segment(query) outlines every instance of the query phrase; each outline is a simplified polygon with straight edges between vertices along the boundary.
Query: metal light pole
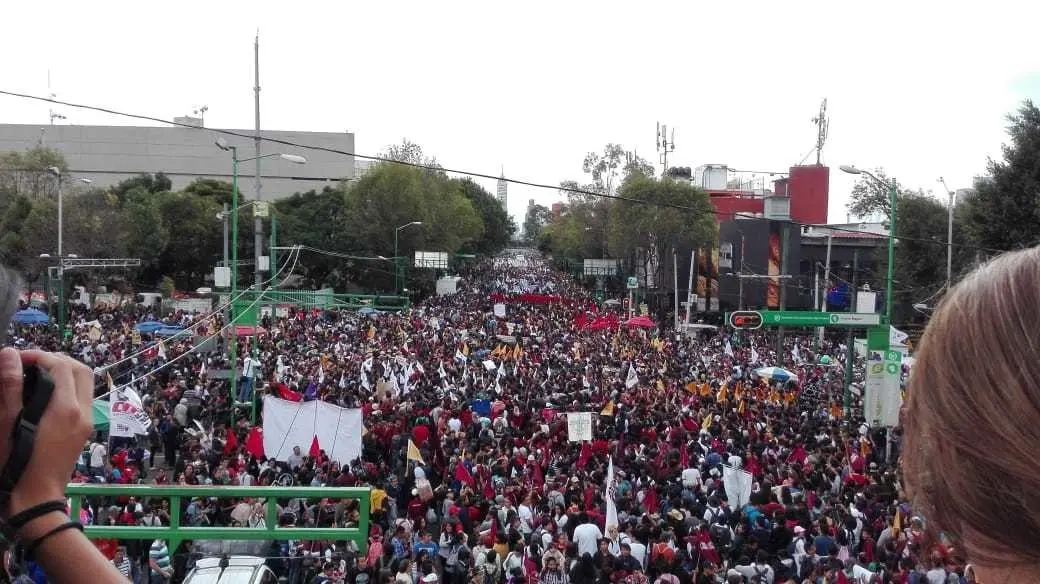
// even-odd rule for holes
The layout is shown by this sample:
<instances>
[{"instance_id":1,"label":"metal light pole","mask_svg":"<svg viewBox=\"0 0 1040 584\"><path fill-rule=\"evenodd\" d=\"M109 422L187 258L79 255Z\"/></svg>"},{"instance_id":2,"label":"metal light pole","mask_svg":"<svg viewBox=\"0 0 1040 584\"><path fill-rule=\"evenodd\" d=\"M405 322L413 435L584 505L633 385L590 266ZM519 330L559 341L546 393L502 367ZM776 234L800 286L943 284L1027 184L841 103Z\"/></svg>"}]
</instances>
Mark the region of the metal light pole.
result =
<instances>
[{"instance_id":1,"label":"metal light pole","mask_svg":"<svg viewBox=\"0 0 1040 584\"><path fill-rule=\"evenodd\" d=\"M238 170L240 162L254 161L254 157L240 160L237 155L237 147L229 144L225 139L219 138L216 142L217 147L225 151L230 151L232 156L232 179L231 224L231 279L230 286L231 318L229 322L231 334L231 340L229 344L229 357L231 373L229 380L229 401L231 405L230 422L233 427L235 418L235 401L238 375L237 368L237 346L238 342L236 324L239 315L235 309L235 303L237 296L238 268L238 210L239 205ZM307 162L305 158L297 155L276 153L261 156L261 158L278 157L299 164ZM255 301L259 301L261 292L258 288ZM255 409L255 389L253 393L254 411Z\"/></svg>"},{"instance_id":2,"label":"metal light pole","mask_svg":"<svg viewBox=\"0 0 1040 584\"><path fill-rule=\"evenodd\" d=\"M394 284L395 294L400 294L400 267L398 253L399 234L401 230L413 225L420 226L424 223L420 221L412 221L395 229L394 240L394 254L393 258L394 264Z\"/></svg>"},{"instance_id":3,"label":"metal light pole","mask_svg":"<svg viewBox=\"0 0 1040 584\"><path fill-rule=\"evenodd\" d=\"M844 172L851 174L868 176L878 184L888 188L890 208L889 216L888 257L885 303L885 312L887 323L891 326L892 307L893 303L894 257L894 249L896 229L897 207L897 199L898 191L895 181L887 183L879 178L871 172L847 165L843 165L839 168Z\"/></svg>"},{"instance_id":4,"label":"metal light pole","mask_svg":"<svg viewBox=\"0 0 1040 584\"><path fill-rule=\"evenodd\" d=\"M63 183L61 170L57 167L49 167L48 171L56 178L57 196L57 247L58 265L57 272L59 284L58 305L59 338L64 339L66 315L64 292L64 261L63 238ZM92 180L80 177L79 182L86 184L92 184Z\"/></svg>"}]
</instances>

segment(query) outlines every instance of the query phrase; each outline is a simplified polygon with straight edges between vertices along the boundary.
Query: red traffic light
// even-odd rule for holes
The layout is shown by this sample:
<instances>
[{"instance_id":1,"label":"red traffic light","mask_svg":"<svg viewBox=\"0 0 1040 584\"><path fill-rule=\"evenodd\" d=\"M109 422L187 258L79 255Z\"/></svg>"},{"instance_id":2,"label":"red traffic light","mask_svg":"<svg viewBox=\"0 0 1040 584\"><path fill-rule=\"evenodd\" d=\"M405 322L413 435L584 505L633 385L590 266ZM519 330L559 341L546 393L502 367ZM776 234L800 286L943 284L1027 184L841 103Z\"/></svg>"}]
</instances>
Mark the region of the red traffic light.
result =
<instances>
[{"instance_id":1,"label":"red traffic light","mask_svg":"<svg viewBox=\"0 0 1040 584\"><path fill-rule=\"evenodd\" d=\"M756 311L740 311L729 314L729 321L731 327L739 329L757 329L761 327L763 322L761 313Z\"/></svg>"}]
</instances>

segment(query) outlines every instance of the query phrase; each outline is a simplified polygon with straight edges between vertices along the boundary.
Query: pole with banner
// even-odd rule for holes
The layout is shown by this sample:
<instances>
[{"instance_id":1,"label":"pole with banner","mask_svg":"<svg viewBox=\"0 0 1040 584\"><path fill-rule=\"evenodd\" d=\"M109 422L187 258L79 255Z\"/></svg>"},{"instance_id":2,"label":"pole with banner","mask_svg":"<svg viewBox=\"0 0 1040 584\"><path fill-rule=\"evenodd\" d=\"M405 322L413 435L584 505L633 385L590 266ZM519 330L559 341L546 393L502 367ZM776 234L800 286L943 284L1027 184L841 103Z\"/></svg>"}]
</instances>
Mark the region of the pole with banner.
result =
<instances>
[{"instance_id":1,"label":"pole with banner","mask_svg":"<svg viewBox=\"0 0 1040 584\"><path fill-rule=\"evenodd\" d=\"M889 460L891 456L891 438L892 428L898 425L900 409L902 405L901 378L902 357L900 351L888 350L870 350L868 354L867 371L864 387L864 419L872 426L882 426L886 428L886 445L885 460Z\"/></svg>"}]
</instances>

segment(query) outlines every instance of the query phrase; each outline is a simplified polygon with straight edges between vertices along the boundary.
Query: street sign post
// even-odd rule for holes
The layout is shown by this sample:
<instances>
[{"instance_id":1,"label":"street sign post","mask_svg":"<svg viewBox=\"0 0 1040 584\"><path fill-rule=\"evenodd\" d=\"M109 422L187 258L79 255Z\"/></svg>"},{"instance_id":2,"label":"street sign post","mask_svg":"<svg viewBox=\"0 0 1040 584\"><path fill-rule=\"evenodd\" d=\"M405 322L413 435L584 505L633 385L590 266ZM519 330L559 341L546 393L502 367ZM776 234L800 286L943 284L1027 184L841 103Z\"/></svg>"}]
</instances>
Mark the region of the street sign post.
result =
<instances>
[{"instance_id":1,"label":"street sign post","mask_svg":"<svg viewBox=\"0 0 1040 584\"><path fill-rule=\"evenodd\" d=\"M899 412L902 405L901 388L900 389L902 356L898 351L887 350L885 351L870 351L868 355L866 377L864 385L864 417L869 425L891 427L899 423Z\"/></svg>"},{"instance_id":2,"label":"street sign post","mask_svg":"<svg viewBox=\"0 0 1040 584\"><path fill-rule=\"evenodd\" d=\"M879 326L881 322L881 315L874 313L847 313L803 311L762 311L761 315L764 327L826 327L849 328L867 328Z\"/></svg>"},{"instance_id":3,"label":"street sign post","mask_svg":"<svg viewBox=\"0 0 1040 584\"><path fill-rule=\"evenodd\" d=\"M631 290L637 289L639 288L638 277L632 276L627 278L627 288Z\"/></svg>"}]
</instances>

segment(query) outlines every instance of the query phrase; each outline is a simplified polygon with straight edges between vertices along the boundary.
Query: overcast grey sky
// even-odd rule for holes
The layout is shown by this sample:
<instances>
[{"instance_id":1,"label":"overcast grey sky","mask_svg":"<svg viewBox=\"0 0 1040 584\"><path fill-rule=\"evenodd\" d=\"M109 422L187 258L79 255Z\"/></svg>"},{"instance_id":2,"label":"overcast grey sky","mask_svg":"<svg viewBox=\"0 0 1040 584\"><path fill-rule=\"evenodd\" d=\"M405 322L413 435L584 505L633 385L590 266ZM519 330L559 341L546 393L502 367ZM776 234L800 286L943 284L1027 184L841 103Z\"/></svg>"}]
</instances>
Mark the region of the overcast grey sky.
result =
<instances>
[{"instance_id":1,"label":"overcast grey sky","mask_svg":"<svg viewBox=\"0 0 1040 584\"><path fill-rule=\"evenodd\" d=\"M832 125L823 160L832 167L830 220L842 222L852 178L838 172L837 165L882 166L908 186L937 190L936 178L943 175L952 188L968 186L1005 139L1003 118L1024 96L1040 97L1040 53L1034 50L1040 3L1006 0L972 3L903 0L852 3L839 1L653 2L541 0L513 3L488 1L398 2L264 1L88 2L55 0L5 3L1 89L45 95L48 69L57 98L171 119L205 103L207 127L252 128L252 43L260 28L263 126L270 129L356 132L357 153L374 153L406 136L446 165L497 175L503 165L509 177L547 183L580 177L584 153L616 141L654 160L655 122L675 128L676 146L671 165L727 164L738 169L784 171L813 147L816 132L810 121L826 96ZM48 105L0 96L0 122L46 123ZM557 192L510 186L509 211L520 219L530 197L546 205L560 198ZM132 124L130 120L65 108L68 124Z\"/></svg>"}]
</instances>

